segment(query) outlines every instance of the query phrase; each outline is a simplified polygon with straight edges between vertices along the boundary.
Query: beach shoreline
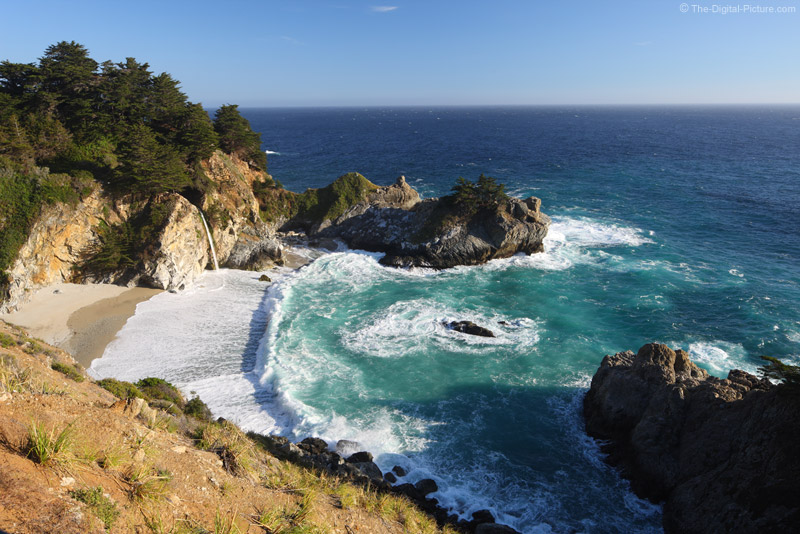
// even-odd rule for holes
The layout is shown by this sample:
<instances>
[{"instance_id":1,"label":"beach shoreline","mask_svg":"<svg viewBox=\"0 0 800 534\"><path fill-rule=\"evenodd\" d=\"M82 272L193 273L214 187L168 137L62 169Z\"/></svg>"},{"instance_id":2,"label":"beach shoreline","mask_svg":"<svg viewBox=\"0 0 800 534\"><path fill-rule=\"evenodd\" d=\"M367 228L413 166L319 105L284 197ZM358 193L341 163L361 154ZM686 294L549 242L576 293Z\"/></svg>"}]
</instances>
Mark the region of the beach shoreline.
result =
<instances>
[{"instance_id":1,"label":"beach shoreline","mask_svg":"<svg viewBox=\"0 0 800 534\"><path fill-rule=\"evenodd\" d=\"M157 289L121 286L109 284L81 284L59 283L40 288L17 311L0 315L0 319L25 329L33 336L65 350L83 367L88 368L94 359L101 357L106 347L135 312L137 305L163 291Z\"/></svg>"}]
</instances>

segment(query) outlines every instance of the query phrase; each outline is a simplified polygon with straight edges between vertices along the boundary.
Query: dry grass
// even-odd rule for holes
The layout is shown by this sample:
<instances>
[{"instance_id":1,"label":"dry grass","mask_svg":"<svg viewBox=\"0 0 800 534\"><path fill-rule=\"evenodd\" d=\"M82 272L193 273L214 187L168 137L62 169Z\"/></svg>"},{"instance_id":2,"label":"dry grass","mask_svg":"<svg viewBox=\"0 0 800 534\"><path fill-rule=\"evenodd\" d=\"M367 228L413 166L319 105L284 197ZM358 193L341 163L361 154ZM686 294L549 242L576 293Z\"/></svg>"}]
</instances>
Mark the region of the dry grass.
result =
<instances>
[{"instance_id":1,"label":"dry grass","mask_svg":"<svg viewBox=\"0 0 800 534\"><path fill-rule=\"evenodd\" d=\"M237 427L226 421L221 424L213 423L206 426L203 430L198 444L199 448L216 453L223 462L223 467L230 473L237 476L251 476L255 474L256 462L256 452L254 443Z\"/></svg>"},{"instance_id":2,"label":"dry grass","mask_svg":"<svg viewBox=\"0 0 800 534\"><path fill-rule=\"evenodd\" d=\"M154 468L152 465L140 464L130 464L124 471L122 475L123 480L129 487L129 494L132 499L140 501L148 499L159 499L165 496L167 487L172 478L168 472Z\"/></svg>"}]
</instances>

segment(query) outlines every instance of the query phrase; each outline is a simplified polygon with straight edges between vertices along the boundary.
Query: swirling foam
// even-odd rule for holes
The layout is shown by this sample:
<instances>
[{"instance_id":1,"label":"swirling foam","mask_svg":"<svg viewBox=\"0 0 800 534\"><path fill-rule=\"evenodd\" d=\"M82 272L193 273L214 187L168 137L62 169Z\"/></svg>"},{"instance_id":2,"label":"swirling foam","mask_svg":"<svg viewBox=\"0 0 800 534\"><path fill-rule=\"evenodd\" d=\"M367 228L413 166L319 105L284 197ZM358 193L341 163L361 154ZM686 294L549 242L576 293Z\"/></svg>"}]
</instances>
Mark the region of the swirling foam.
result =
<instances>
[{"instance_id":1,"label":"swirling foam","mask_svg":"<svg viewBox=\"0 0 800 534\"><path fill-rule=\"evenodd\" d=\"M426 352L430 344L450 352L478 353L504 346L520 351L529 350L540 340L536 321L529 318L508 319L484 310L459 311L430 299L418 299L398 302L385 310L377 312L365 325L349 325L340 332L344 346L352 351L376 357L399 357ZM445 323L467 320L493 331L496 337L484 337L465 334L449 329Z\"/></svg>"}]
</instances>

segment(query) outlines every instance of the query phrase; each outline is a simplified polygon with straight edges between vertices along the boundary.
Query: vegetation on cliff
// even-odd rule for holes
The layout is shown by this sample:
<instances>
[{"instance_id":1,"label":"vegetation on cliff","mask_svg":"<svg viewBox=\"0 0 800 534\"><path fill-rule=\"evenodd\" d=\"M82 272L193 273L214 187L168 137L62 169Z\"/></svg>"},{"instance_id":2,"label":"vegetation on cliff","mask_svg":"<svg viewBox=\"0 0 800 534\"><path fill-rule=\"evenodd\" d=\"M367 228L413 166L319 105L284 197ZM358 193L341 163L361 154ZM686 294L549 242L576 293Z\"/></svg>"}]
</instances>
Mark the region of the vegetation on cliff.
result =
<instances>
[{"instance_id":1,"label":"vegetation on cliff","mask_svg":"<svg viewBox=\"0 0 800 534\"><path fill-rule=\"evenodd\" d=\"M778 381L794 391L800 391L800 366L786 364L777 358L766 356L761 356L761 359L769 362L759 368L759 373L763 378Z\"/></svg>"},{"instance_id":2,"label":"vegetation on cliff","mask_svg":"<svg viewBox=\"0 0 800 534\"><path fill-rule=\"evenodd\" d=\"M7 60L0 63L0 286L7 282L5 272L13 262L43 205L59 202L78 202L100 184L105 190L118 195L133 195L145 200L165 192L177 192L192 198L210 186L200 164L218 149L237 155L256 169L266 170L266 155L260 150L260 135L252 130L235 105L226 105L218 110L213 121L200 104L190 102L180 89L179 82L166 73L154 74L148 65L129 57L122 62L96 62L81 43L62 41L47 48L37 63L15 63ZM129 241L148 241L152 227L144 217L137 217L128 225L105 225L98 255L88 267L114 267L135 260Z\"/></svg>"},{"instance_id":3,"label":"vegetation on cliff","mask_svg":"<svg viewBox=\"0 0 800 534\"><path fill-rule=\"evenodd\" d=\"M308 227L338 218L353 206L367 199L370 194L379 188L359 173L352 172L341 176L328 186L317 189L308 189L302 194L293 193L267 184L254 184L254 193L259 201L262 218L269 222L294 220L291 225Z\"/></svg>"},{"instance_id":4,"label":"vegetation on cliff","mask_svg":"<svg viewBox=\"0 0 800 534\"><path fill-rule=\"evenodd\" d=\"M255 434L246 434L233 424L222 420L213 422L192 416L191 400L178 412L167 405L180 393L164 379L148 378L133 384L109 379L96 383L88 379L78 382L50 368L53 363L75 366L68 354L30 339L23 331L0 322L0 422L0 462L8 468L0 471L0 530L24 534L54 531L65 533L196 533L205 532L246 533L326 533L371 532L429 534L456 532L451 526L442 527L405 497L377 489L374 485L352 478L333 476L280 452L280 440Z\"/></svg>"},{"instance_id":5,"label":"vegetation on cliff","mask_svg":"<svg viewBox=\"0 0 800 534\"><path fill-rule=\"evenodd\" d=\"M498 184L494 178L481 174L475 183L460 176L451 190L452 194L442 197L423 227L415 236L415 241L422 242L429 239L471 219L480 212L485 211L496 212L504 206L509 198L505 191L505 184Z\"/></svg>"}]
</instances>

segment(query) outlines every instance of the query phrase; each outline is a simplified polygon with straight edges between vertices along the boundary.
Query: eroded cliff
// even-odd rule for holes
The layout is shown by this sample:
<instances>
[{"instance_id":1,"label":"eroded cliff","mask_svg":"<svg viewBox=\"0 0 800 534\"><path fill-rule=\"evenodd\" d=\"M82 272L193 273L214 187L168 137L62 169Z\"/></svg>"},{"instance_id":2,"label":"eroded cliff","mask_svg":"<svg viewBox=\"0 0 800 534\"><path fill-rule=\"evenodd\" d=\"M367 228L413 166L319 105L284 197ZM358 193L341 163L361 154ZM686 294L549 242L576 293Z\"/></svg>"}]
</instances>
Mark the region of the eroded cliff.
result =
<instances>
[{"instance_id":1,"label":"eroded cliff","mask_svg":"<svg viewBox=\"0 0 800 534\"><path fill-rule=\"evenodd\" d=\"M732 370L726 379L717 379L692 363L684 351L674 351L665 345L647 344L635 354L630 351L604 357L584 401L586 429L591 436L609 441L605 448L610 463L619 466L637 494L664 503L664 524L666 532L791 532L800 524L800 457L797 446L800 435L800 395L783 385L778 386L739 370Z\"/></svg>"},{"instance_id":2,"label":"eroded cliff","mask_svg":"<svg viewBox=\"0 0 800 534\"><path fill-rule=\"evenodd\" d=\"M86 281L146 286L162 289L179 289L191 283L211 264L211 253L199 206L208 216L220 266L260 269L281 260L282 250L271 228L259 218L258 203L253 193L253 184L267 180L266 174L233 157L218 151L202 165L209 182L206 190L192 195L165 193L146 198L112 195L98 188L76 205L57 203L43 208L9 271L6 299L0 305L0 312L15 310L32 290L54 283L68 281ZM122 242L116 249L108 245L113 239ZM146 233L130 231L132 227L139 230L146 224Z\"/></svg>"}]
</instances>

